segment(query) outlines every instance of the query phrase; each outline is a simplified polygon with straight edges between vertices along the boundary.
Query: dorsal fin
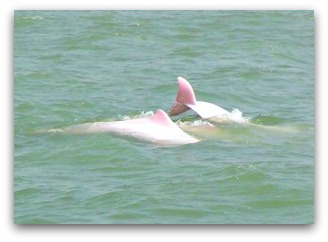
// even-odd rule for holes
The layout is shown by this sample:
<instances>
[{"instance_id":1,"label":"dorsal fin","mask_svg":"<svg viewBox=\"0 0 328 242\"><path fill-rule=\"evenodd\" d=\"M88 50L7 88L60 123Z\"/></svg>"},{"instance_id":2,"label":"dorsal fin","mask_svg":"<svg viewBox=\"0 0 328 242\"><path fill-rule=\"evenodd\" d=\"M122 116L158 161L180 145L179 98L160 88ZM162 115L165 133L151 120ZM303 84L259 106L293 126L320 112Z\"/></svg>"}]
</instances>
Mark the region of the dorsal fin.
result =
<instances>
[{"instance_id":1,"label":"dorsal fin","mask_svg":"<svg viewBox=\"0 0 328 242\"><path fill-rule=\"evenodd\" d=\"M172 126L176 127L176 125L162 109L158 109L160 110L157 110L155 114L153 116L149 117L149 119L159 124L166 126Z\"/></svg>"},{"instance_id":2,"label":"dorsal fin","mask_svg":"<svg viewBox=\"0 0 328 242\"><path fill-rule=\"evenodd\" d=\"M196 103L196 99L193 88L192 87L188 81L182 77L178 77L178 81L179 89L176 97L176 101L181 104L191 104L195 105Z\"/></svg>"},{"instance_id":3,"label":"dorsal fin","mask_svg":"<svg viewBox=\"0 0 328 242\"><path fill-rule=\"evenodd\" d=\"M182 77L178 77L178 92L176 97L176 101L170 109L169 114L171 116L178 115L190 109L187 105L194 105L197 103L193 88L192 87L188 81Z\"/></svg>"}]
</instances>

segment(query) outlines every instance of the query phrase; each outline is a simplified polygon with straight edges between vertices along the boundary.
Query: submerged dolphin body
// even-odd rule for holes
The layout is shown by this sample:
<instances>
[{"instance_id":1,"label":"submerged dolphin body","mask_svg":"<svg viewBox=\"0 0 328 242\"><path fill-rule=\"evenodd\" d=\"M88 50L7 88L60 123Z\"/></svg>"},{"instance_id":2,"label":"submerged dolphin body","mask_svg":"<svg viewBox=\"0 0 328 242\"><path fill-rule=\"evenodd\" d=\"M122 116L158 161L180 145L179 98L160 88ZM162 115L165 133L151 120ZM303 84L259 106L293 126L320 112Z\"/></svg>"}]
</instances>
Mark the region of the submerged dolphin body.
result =
<instances>
[{"instance_id":1,"label":"submerged dolphin body","mask_svg":"<svg viewBox=\"0 0 328 242\"><path fill-rule=\"evenodd\" d=\"M67 128L60 130L61 132L73 134L90 133L110 133L137 138L137 139L159 144L166 145L179 145L199 142L199 140L193 137L186 133L175 124L168 116L163 110L159 109L156 113L149 117L133 119L129 120L108 122L101 122L89 123L67 127Z\"/></svg>"},{"instance_id":2,"label":"submerged dolphin body","mask_svg":"<svg viewBox=\"0 0 328 242\"><path fill-rule=\"evenodd\" d=\"M238 123L247 121L241 116L241 112L238 110L231 112L231 113L223 108L211 103L202 101L197 101L194 91L192 87L188 81L182 77L178 77L178 85L179 87L175 102L171 108L169 112L169 116L173 116L178 115L190 109L197 113L201 118L205 119L209 119L212 121L222 122L229 121L238 122Z\"/></svg>"}]
</instances>

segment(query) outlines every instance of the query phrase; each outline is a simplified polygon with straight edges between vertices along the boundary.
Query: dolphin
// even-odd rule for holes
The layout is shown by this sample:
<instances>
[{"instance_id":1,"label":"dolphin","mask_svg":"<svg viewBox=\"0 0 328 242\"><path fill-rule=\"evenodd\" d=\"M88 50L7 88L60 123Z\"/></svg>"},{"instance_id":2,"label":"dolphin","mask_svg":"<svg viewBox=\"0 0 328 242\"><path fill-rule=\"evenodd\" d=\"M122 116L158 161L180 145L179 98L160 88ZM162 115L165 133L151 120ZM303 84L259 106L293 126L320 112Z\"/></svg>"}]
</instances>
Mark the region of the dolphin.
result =
<instances>
[{"instance_id":1,"label":"dolphin","mask_svg":"<svg viewBox=\"0 0 328 242\"><path fill-rule=\"evenodd\" d=\"M178 87L179 87L175 102L170 109L168 113L169 116L175 116L185 112L190 109L197 113L202 119L208 119L212 121L216 121L218 122L225 121L244 122L247 120L243 118L242 119L240 110L235 109L231 113L223 108L212 103L201 101L197 101L194 91L192 87L188 81L182 77L178 77Z\"/></svg>"},{"instance_id":2,"label":"dolphin","mask_svg":"<svg viewBox=\"0 0 328 242\"><path fill-rule=\"evenodd\" d=\"M183 123L178 125L180 128L189 133L195 134L199 137L205 136L217 136L222 134L223 130L212 124L213 123L240 123L258 129L271 131L283 133L291 133L296 132L295 128L287 126L263 125L254 123L248 118L243 117L241 112L237 109L235 109L230 112L226 110L221 107L211 103L202 101L197 101L194 91L191 85L187 80L182 77L178 77L178 85L179 87L175 102L168 113L169 116L175 116L183 113L189 110L196 112L203 120L211 122L195 126Z\"/></svg>"},{"instance_id":3,"label":"dolphin","mask_svg":"<svg viewBox=\"0 0 328 242\"><path fill-rule=\"evenodd\" d=\"M93 133L109 133L132 137L141 140L164 145L179 145L199 142L200 140L186 133L175 124L163 110L159 109L152 115L147 117L128 120L107 122L99 122L89 123L71 126L61 129L50 130L50 132L60 132L72 134Z\"/></svg>"},{"instance_id":4,"label":"dolphin","mask_svg":"<svg viewBox=\"0 0 328 242\"><path fill-rule=\"evenodd\" d=\"M223 108L211 103L202 101L197 101L195 95L194 91L192 87L188 81L182 77L178 77L178 85L179 87L175 102L171 108L169 112L169 116L173 116L178 115L190 109L196 112L201 118L206 119L217 116L228 115L231 113L224 109Z\"/></svg>"}]
</instances>

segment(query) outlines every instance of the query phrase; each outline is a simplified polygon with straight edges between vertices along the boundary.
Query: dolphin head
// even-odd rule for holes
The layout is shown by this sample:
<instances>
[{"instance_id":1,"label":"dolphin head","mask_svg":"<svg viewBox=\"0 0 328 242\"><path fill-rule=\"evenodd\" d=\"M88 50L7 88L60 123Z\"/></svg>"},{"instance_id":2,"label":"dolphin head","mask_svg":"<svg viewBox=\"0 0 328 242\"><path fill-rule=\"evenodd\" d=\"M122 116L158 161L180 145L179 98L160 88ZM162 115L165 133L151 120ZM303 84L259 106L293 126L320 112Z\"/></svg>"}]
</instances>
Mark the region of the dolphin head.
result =
<instances>
[{"instance_id":1,"label":"dolphin head","mask_svg":"<svg viewBox=\"0 0 328 242\"><path fill-rule=\"evenodd\" d=\"M187 105L195 105L196 103L196 99L193 88L192 87L188 81L182 77L178 77L178 85L179 87L175 102L172 106L168 114L172 116L178 115L190 109Z\"/></svg>"}]
</instances>

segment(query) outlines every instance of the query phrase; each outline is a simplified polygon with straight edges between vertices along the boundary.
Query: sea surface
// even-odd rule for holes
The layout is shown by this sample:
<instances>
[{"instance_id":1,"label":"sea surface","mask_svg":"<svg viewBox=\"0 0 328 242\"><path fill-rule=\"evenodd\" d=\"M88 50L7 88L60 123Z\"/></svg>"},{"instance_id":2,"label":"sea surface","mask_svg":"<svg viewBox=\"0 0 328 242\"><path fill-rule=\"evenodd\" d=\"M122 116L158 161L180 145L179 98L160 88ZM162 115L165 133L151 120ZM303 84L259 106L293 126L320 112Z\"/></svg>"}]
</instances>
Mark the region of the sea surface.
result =
<instances>
[{"instance_id":1,"label":"sea surface","mask_svg":"<svg viewBox=\"0 0 328 242\"><path fill-rule=\"evenodd\" d=\"M314 11L14 11L14 223L19 224L308 224L314 223ZM162 109L168 111L174 101L178 89L177 76L184 76L194 88L198 100L214 103L230 111L239 110L250 124L215 124L218 130L198 143L176 146L164 146L110 134L82 134L78 135L44 131L92 122L131 119ZM192 116L172 118L178 124L199 122L199 118Z\"/></svg>"}]
</instances>

